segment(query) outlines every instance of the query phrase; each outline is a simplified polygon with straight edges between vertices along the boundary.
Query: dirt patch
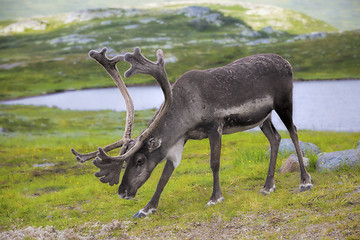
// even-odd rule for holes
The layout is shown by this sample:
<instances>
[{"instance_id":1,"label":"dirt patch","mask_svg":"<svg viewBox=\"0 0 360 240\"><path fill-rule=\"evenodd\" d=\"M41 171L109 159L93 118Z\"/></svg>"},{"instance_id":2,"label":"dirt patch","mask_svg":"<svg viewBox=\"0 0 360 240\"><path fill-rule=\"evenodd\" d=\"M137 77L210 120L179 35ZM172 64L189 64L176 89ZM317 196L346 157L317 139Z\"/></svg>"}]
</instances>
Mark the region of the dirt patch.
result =
<instances>
[{"instance_id":1,"label":"dirt patch","mask_svg":"<svg viewBox=\"0 0 360 240\"><path fill-rule=\"evenodd\" d=\"M27 227L23 229L11 230L0 233L0 239L22 239L26 238L45 239L123 239L265 239L269 238L284 239L322 239L326 238L333 239L357 239L360 235L360 226L356 223L356 219L359 219L360 215L354 208L354 213L345 215L338 211L333 211L330 213L319 213L315 210L309 211L294 211L290 213L278 212L262 212L250 214L245 214L226 221L218 217L213 217L212 220L205 222L199 222L177 223L165 226L160 226L145 230L141 230L134 228L139 222L143 222L145 226L147 221L151 221L151 217L145 219L129 221L122 221L114 220L108 223L93 222L58 231L54 226L38 227ZM331 219L336 215L340 220L326 222L316 223L317 219Z\"/></svg>"}]
</instances>

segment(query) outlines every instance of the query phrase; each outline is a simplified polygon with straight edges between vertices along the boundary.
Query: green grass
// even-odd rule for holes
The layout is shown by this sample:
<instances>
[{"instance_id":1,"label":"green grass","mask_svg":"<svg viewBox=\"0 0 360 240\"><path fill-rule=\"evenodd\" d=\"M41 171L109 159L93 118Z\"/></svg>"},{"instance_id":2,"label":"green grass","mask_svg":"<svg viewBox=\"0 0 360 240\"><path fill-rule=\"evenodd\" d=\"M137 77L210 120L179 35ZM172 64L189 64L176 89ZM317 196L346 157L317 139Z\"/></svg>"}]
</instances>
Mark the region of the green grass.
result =
<instances>
[{"instance_id":1,"label":"green grass","mask_svg":"<svg viewBox=\"0 0 360 240\"><path fill-rule=\"evenodd\" d=\"M141 237L169 236L180 238L185 232L194 234L198 231L219 233L221 229L230 231L247 227L249 236L262 236L268 238L277 238L281 236L297 236L305 227L308 233L333 238L335 233L341 232L343 237L356 237L359 231L356 221L351 220L359 217L359 200L360 173L358 168L344 169L329 173L319 173L314 169L316 158L312 156L309 171L313 179L314 187L310 192L298 193L299 173L276 174L276 192L265 198L258 192L264 183L268 166L268 157L266 153L269 145L264 135L260 132L247 132L223 136L222 159L220 177L225 201L213 207L204 208L212 192L212 175L209 164L209 149L208 140L196 141L189 141L185 147L181 164L175 171L164 191L157 212L147 219L135 220L132 215L147 204L154 192L164 164L160 164L146 183L139 191L136 200L127 201L117 198L117 186L111 187L101 183L94 175L96 168L89 162L85 164L78 164L69 150L73 147L82 152L90 151L117 140L122 134L125 114L109 111L86 112L78 111L65 111L54 108L0 105L0 125L3 130L0 136L0 231L29 227L52 226L59 231L69 229L83 236L116 220L121 222L121 227L110 229L103 238L119 236L126 234ZM360 137L360 133L299 131L300 140L318 145L322 151L328 152L353 148ZM145 128L155 111L136 112L135 135ZM51 163L56 165L40 169L33 164ZM277 170L287 156L280 155L277 164ZM281 132L282 137L288 137L287 132ZM212 229L213 223L216 223L216 230Z\"/></svg>"}]
</instances>

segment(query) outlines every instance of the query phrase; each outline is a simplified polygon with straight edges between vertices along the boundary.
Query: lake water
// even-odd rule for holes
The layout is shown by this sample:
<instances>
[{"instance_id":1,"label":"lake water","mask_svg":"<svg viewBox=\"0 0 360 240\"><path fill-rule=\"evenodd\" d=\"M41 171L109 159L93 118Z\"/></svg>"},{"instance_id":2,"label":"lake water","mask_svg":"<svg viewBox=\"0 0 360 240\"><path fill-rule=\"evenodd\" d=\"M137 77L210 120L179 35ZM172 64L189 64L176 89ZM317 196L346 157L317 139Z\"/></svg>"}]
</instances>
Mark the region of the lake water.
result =
<instances>
[{"instance_id":1,"label":"lake water","mask_svg":"<svg viewBox=\"0 0 360 240\"><path fill-rule=\"evenodd\" d=\"M342 80L340 81L321 81L299 82L294 82L294 122L298 129L320 130L360 132L360 80ZM45 105L51 107L55 106L61 109L82 110L106 110L123 111L126 109L122 96L117 88L107 88L105 89L93 89L77 91L70 91L59 93L1 102L3 104ZM157 108L163 103L163 95L161 89L156 86L140 86L138 87L129 87L128 90L133 99L136 110L141 110ZM284 126L276 114L277 113L273 113L273 120L275 127L280 130L285 130Z\"/></svg>"}]
</instances>

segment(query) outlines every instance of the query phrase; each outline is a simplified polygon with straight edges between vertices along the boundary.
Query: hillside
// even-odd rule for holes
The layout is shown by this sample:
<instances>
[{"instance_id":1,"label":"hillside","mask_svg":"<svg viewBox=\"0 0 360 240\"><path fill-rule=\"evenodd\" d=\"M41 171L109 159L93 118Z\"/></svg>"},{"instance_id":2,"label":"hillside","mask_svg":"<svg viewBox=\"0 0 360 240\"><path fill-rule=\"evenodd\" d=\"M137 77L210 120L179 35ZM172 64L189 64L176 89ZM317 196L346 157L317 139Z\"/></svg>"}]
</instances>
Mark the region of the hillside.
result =
<instances>
[{"instance_id":1,"label":"hillside","mask_svg":"<svg viewBox=\"0 0 360 240\"><path fill-rule=\"evenodd\" d=\"M21 0L1 0L0 16L0 20L13 20L19 18L27 18L41 15L45 16L74 11L99 8L136 8L148 6L150 1L140 0L135 1L123 0L93 0L89 1L71 0L55 1L29 0L25 1ZM268 4L284 8L303 13L313 18L321 20L336 27L341 30L351 30L359 28L358 24L360 21L360 1L352 0L329 0L325 1L321 0L251 0L233 0L238 3L247 2L262 4ZM224 3L230 1L208 0L187 1L197 5L201 2L211 3L218 2ZM179 2L175 0L153 0L150 5Z\"/></svg>"},{"instance_id":2,"label":"hillside","mask_svg":"<svg viewBox=\"0 0 360 240\"><path fill-rule=\"evenodd\" d=\"M191 69L202 69L223 65L241 57L260 52L272 52L281 54L294 65L295 78L312 79L360 78L359 58L359 32L331 33L336 29L325 23L296 12L275 7L244 4L242 5L212 5L193 7L186 5L168 5L164 8L132 9L105 9L81 11L41 18L35 18L14 22L4 21L0 23L0 79L2 86L0 93L0 99L7 99L73 89L114 86L112 82L103 70L87 57L88 50L104 47L108 47L110 56L130 51L136 46L140 46L145 55L153 58L157 48L162 48L165 54L169 78L172 82L183 73ZM136 76L126 80L126 84L144 84L155 83L147 76ZM129 67L125 64L118 64L121 74Z\"/></svg>"}]
</instances>

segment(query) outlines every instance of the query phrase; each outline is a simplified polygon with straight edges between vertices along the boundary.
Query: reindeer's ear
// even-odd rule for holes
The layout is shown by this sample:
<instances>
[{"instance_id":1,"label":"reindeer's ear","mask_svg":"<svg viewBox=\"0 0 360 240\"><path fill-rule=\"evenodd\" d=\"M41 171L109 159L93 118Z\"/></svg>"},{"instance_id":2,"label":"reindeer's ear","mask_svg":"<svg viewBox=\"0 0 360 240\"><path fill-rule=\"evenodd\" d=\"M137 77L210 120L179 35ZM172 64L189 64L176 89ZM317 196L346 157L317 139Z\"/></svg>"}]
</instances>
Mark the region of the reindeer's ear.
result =
<instances>
[{"instance_id":1,"label":"reindeer's ear","mask_svg":"<svg viewBox=\"0 0 360 240\"><path fill-rule=\"evenodd\" d=\"M162 143L161 139L157 138L150 138L147 144L149 152L151 153L152 152L159 148L161 145L161 141Z\"/></svg>"}]
</instances>

